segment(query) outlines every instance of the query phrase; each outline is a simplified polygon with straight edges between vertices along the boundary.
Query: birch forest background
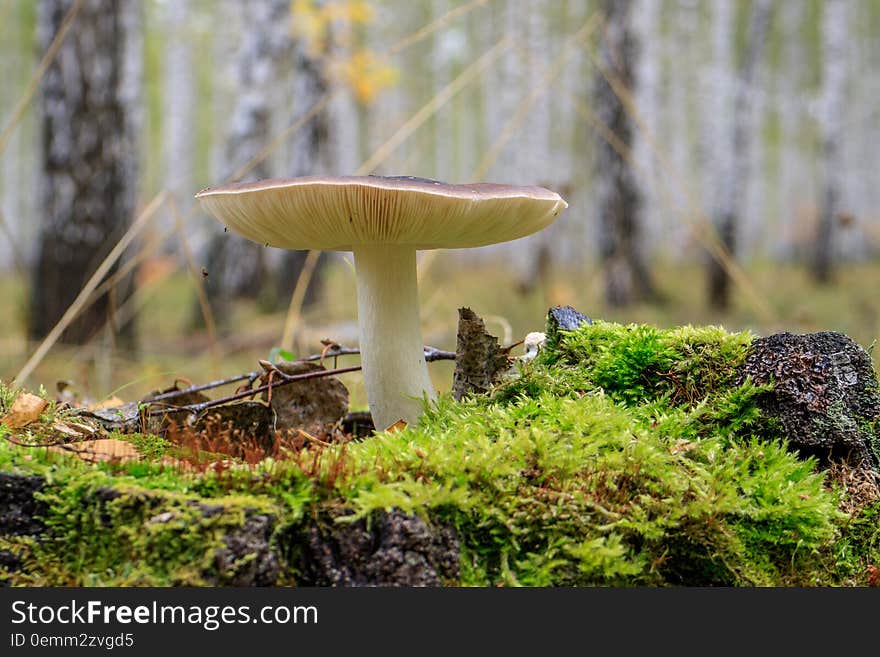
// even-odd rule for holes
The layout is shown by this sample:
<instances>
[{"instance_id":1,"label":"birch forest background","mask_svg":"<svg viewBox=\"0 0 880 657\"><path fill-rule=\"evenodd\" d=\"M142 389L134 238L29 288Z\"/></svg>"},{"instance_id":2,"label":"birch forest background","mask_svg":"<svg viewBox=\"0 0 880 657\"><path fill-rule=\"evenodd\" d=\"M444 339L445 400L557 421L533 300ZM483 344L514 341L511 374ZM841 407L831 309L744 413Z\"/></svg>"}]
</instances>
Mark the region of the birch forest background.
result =
<instances>
[{"instance_id":1,"label":"birch forest background","mask_svg":"<svg viewBox=\"0 0 880 657\"><path fill-rule=\"evenodd\" d=\"M452 182L490 181L541 185L561 193L570 206L551 227L529 238L476 250L423 252L419 263L422 320L426 342L454 350L457 308L471 306L506 345L540 329L549 305L571 305L592 317L670 325L712 323L756 332L838 330L869 347L880 334L880 184L880 0L0 0L0 379L71 388L95 398L153 390L177 377L194 381L241 372L279 348L299 354L321 352L322 339L357 346L354 277L344 254L281 252L235 238L197 208L192 195L222 181L323 174L412 175ZM438 390L448 389L450 368L437 364Z\"/></svg>"}]
</instances>

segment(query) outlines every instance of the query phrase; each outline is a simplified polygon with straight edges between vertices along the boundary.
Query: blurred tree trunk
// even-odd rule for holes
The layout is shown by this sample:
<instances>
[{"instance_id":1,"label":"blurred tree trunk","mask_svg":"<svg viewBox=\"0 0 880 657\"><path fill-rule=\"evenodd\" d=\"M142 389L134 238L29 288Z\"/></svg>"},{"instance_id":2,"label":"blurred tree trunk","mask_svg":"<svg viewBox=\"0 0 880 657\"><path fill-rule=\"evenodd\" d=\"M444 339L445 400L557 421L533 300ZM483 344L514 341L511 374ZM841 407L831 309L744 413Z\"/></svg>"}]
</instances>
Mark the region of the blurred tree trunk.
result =
<instances>
[{"instance_id":1,"label":"blurred tree trunk","mask_svg":"<svg viewBox=\"0 0 880 657\"><path fill-rule=\"evenodd\" d=\"M328 85L320 58L310 53L305 44L295 42L292 36L288 0L254 0L234 5L243 12L242 23L247 30L236 56L235 79L237 101L231 116L224 157L225 178L250 161L276 136L272 125L278 124L278 108L282 103L284 86L291 81L290 72L293 68L293 93L294 117L282 116L285 127L310 110L327 91ZM286 307L305 261L307 251L270 252L265 247L228 232L218 232L209 243L206 264L209 275L206 289L213 308L222 319L227 314L229 302L236 298L259 299L263 306L270 308ZM324 111L304 124L293 137L290 154L283 177L334 173L332 144L328 113ZM271 156L253 167L241 180L256 180L272 177L274 169ZM318 290L315 277L305 302L313 300Z\"/></svg>"},{"instance_id":2,"label":"blurred tree trunk","mask_svg":"<svg viewBox=\"0 0 880 657\"><path fill-rule=\"evenodd\" d=\"M164 6L163 26L167 35L167 45L164 58L163 89L163 156L164 164L163 187L172 194L180 214L185 215L193 203L194 187L194 166L196 143L194 131L196 102L195 73L191 41L192 29L191 0L176 0ZM163 229L170 229L174 225L176 217L169 211L163 218ZM168 240L165 245L166 250L171 250L175 240Z\"/></svg>"},{"instance_id":3,"label":"blurred tree trunk","mask_svg":"<svg viewBox=\"0 0 880 657\"><path fill-rule=\"evenodd\" d=\"M432 177L439 180L454 180L453 169L454 131L454 121L455 117L452 111L438 113L433 122L434 132L433 138L434 150L434 168ZM431 55L433 62L431 68L433 91L437 92L452 80L452 59L450 55L448 46L451 32L447 30L440 30L434 35ZM431 20L435 20L445 15L449 9L449 0L430 0Z\"/></svg>"},{"instance_id":4,"label":"blurred tree trunk","mask_svg":"<svg viewBox=\"0 0 880 657\"><path fill-rule=\"evenodd\" d=\"M308 121L294 134L291 145L287 176L337 175L336 150L332 126L332 113L326 108ZM311 52L305 43L301 41L296 44L294 59L293 98L293 114L287 122L291 124L307 114L329 91L330 86L322 59L315 53ZM277 274L277 292L279 302L286 307L303 269L308 253L303 250L284 251ZM305 306L319 298L321 287L321 270L327 262L328 254L324 252L320 254L304 300Z\"/></svg>"},{"instance_id":5,"label":"blurred tree trunk","mask_svg":"<svg viewBox=\"0 0 880 657\"><path fill-rule=\"evenodd\" d=\"M136 0L85 0L75 22L42 81L40 103L42 140L39 188L42 222L32 287L28 334L31 339L41 339L53 328L90 277L127 228L135 208L138 164L136 142L140 126L137 113L140 81L140 3ZM61 336L64 342L83 344L112 318L114 306L128 294L124 284L117 294L104 295L82 313ZM39 38L42 50L48 47L74 0L41 0L39 7ZM131 344L134 334L130 323L123 334Z\"/></svg>"},{"instance_id":6,"label":"blurred tree trunk","mask_svg":"<svg viewBox=\"0 0 880 657\"><path fill-rule=\"evenodd\" d=\"M632 168L604 139L598 138L596 145L597 154L596 169L600 225L599 244L604 280L604 293L607 303L613 306L621 306L644 300L654 300L658 296L644 260L640 211L640 191ZM631 92L635 86L635 65L638 47L633 29L632 0L602 0L606 23L600 49L600 58L604 69ZM595 78L594 100L597 116L625 145L631 146L633 141L633 126L625 107L600 71Z\"/></svg>"},{"instance_id":7,"label":"blurred tree trunk","mask_svg":"<svg viewBox=\"0 0 880 657\"><path fill-rule=\"evenodd\" d=\"M244 31L242 41L235 56L234 96L236 100L231 112L225 146L221 179L225 180L246 164L266 146L271 138L272 92L284 78L282 74L293 55L293 42L290 35L289 2L285 0L252 0L248 2L236 2L232 6L242 13L240 21ZM206 292L212 307L221 321L227 317L230 301L239 298L259 298L268 280L267 256L265 247L220 228L208 242L205 267L209 273L206 283ZM263 179L271 177L271 161L265 158L241 177L242 181Z\"/></svg>"},{"instance_id":8,"label":"blurred tree trunk","mask_svg":"<svg viewBox=\"0 0 880 657\"><path fill-rule=\"evenodd\" d=\"M664 44L662 32L662 4L653 0L636 0L633 9L634 28L640 44L640 53L636 75L638 83L634 91L634 100L650 135L662 135L662 104ZM643 208L642 215L647 237L652 243L668 242L671 236L657 229L664 224L664 193L669 193L654 182L662 179L654 152L648 139L639 139L635 141L633 156L649 182L643 188Z\"/></svg>"},{"instance_id":9,"label":"blurred tree trunk","mask_svg":"<svg viewBox=\"0 0 880 657\"><path fill-rule=\"evenodd\" d=\"M833 277L834 235L837 216L841 208L844 163L842 153L844 103L846 90L846 47L849 36L847 26L847 0L826 0L822 24L823 38L823 68L821 121L824 176L823 192L819 219L815 240L812 267L813 278L820 283L829 283Z\"/></svg>"},{"instance_id":10,"label":"blurred tree trunk","mask_svg":"<svg viewBox=\"0 0 880 657\"><path fill-rule=\"evenodd\" d=\"M731 154L726 175L717 180L720 201L716 211L715 221L718 237L731 259L737 255L737 229L745 203L746 190L749 178L749 159L751 142L755 127L753 107L753 87L767 38L773 5L772 0L755 0L750 8L746 46L740 58L735 86L731 119L733 123L729 138L718 144L719 152L715 155L723 161L728 161L723 151L728 149ZM730 304L731 281L722 263L714 256L708 264L708 303L715 309L727 309ZM733 20L730 12L723 12L730 17L722 17L722 21L729 23ZM730 45L716 43L716 48L727 49ZM716 116L716 120L723 121L727 113ZM723 131L724 138L728 136L727 131Z\"/></svg>"}]
</instances>

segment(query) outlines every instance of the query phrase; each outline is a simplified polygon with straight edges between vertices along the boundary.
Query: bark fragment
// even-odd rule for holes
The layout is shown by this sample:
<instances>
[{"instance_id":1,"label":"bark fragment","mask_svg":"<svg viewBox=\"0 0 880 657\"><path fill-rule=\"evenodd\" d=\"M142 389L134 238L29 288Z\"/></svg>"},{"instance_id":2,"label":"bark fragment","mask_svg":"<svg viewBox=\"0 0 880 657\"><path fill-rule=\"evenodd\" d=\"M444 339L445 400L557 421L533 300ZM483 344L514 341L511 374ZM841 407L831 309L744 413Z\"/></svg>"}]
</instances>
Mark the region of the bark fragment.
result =
<instances>
[{"instance_id":1,"label":"bark fragment","mask_svg":"<svg viewBox=\"0 0 880 657\"><path fill-rule=\"evenodd\" d=\"M484 321L470 309L465 307L459 309L459 318L455 366L452 390L453 398L458 401L471 393L479 394L488 392L491 388L510 367L510 360L506 351L501 348L497 338L486 331Z\"/></svg>"}]
</instances>

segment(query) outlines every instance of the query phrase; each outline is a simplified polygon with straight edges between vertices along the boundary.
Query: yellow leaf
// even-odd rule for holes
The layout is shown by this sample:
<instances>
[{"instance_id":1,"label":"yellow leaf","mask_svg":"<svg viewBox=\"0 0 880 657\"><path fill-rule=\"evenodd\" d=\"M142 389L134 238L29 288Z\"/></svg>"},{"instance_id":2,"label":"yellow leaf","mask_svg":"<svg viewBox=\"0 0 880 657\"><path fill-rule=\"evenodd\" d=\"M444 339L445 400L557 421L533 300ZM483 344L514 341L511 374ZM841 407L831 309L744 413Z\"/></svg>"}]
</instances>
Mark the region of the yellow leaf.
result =
<instances>
[{"instance_id":1,"label":"yellow leaf","mask_svg":"<svg viewBox=\"0 0 880 657\"><path fill-rule=\"evenodd\" d=\"M362 24L366 24L372 21L374 14L372 6L366 0L350 0L347 2L343 3L343 18L350 23Z\"/></svg>"},{"instance_id":2,"label":"yellow leaf","mask_svg":"<svg viewBox=\"0 0 880 657\"><path fill-rule=\"evenodd\" d=\"M350 86L359 102L369 104L381 89L392 86L397 81L397 71L380 60L370 50L362 50L353 54L351 59L338 68L345 82Z\"/></svg>"},{"instance_id":3,"label":"yellow leaf","mask_svg":"<svg viewBox=\"0 0 880 657\"><path fill-rule=\"evenodd\" d=\"M326 12L316 8L311 0L293 0L290 11L291 29L291 34L301 39L305 42L308 49L313 56L318 56L324 51L329 22Z\"/></svg>"}]
</instances>

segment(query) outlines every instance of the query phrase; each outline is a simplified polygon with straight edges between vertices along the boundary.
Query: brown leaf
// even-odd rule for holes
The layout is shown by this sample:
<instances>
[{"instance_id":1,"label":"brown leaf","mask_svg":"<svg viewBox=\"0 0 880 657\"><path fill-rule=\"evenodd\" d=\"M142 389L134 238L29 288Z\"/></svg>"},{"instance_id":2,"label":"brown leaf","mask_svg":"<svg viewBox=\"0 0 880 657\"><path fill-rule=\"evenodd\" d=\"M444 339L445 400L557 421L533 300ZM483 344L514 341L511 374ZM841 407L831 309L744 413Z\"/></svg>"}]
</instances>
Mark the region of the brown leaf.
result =
<instances>
[{"instance_id":1,"label":"brown leaf","mask_svg":"<svg viewBox=\"0 0 880 657\"><path fill-rule=\"evenodd\" d=\"M79 439L93 434L94 432L90 430L83 431L82 427L85 426L77 423L72 423L61 421L55 421L52 426L53 431L67 437L75 438Z\"/></svg>"},{"instance_id":2,"label":"brown leaf","mask_svg":"<svg viewBox=\"0 0 880 657\"><path fill-rule=\"evenodd\" d=\"M459 308L459 317L455 363L452 393L453 397L457 402L472 393L480 394L490 391L494 384L498 382L510 366L510 358L500 346L497 337L487 333L483 319L469 308Z\"/></svg>"},{"instance_id":3,"label":"brown leaf","mask_svg":"<svg viewBox=\"0 0 880 657\"><path fill-rule=\"evenodd\" d=\"M90 410L97 410L107 408L112 408L121 406L126 402L115 396L113 396L101 402L89 405L88 408Z\"/></svg>"},{"instance_id":4,"label":"brown leaf","mask_svg":"<svg viewBox=\"0 0 880 657\"><path fill-rule=\"evenodd\" d=\"M386 428L386 431L391 432L397 432L403 430L408 424L402 419L401 419Z\"/></svg>"},{"instance_id":5,"label":"brown leaf","mask_svg":"<svg viewBox=\"0 0 880 657\"><path fill-rule=\"evenodd\" d=\"M132 444L122 440L114 439L98 439L48 447L49 451L65 454L73 454L88 462L111 461L119 462L136 461L141 459L141 455Z\"/></svg>"},{"instance_id":6,"label":"brown leaf","mask_svg":"<svg viewBox=\"0 0 880 657\"><path fill-rule=\"evenodd\" d=\"M11 429L21 428L38 419L43 410L48 406L49 402L41 397L28 393L21 393L12 405L10 409L4 416L0 422Z\"/></svg>"},{"instance_id":7,"label":"brown leaf","mask_svg":"<svg viewBox=\"0 0 880 657\"><path fill-rule=\"evenodd\" d=\"M345 416L348 410L349 394L343 383L336 377L327 376L296 381L271 389L271 402L267 393L263 392L262 399L270 404L274 415L274 428L278 430L294 430L301 429L312 434L321 435ZM325 371L324 367L316 363L302 362L283 362L270 366L284 375L297 375ZM266 367L265 361L261 361L261 366ZM280 377L274 380L280 381Z\"/></svg>"}]
</instances>

